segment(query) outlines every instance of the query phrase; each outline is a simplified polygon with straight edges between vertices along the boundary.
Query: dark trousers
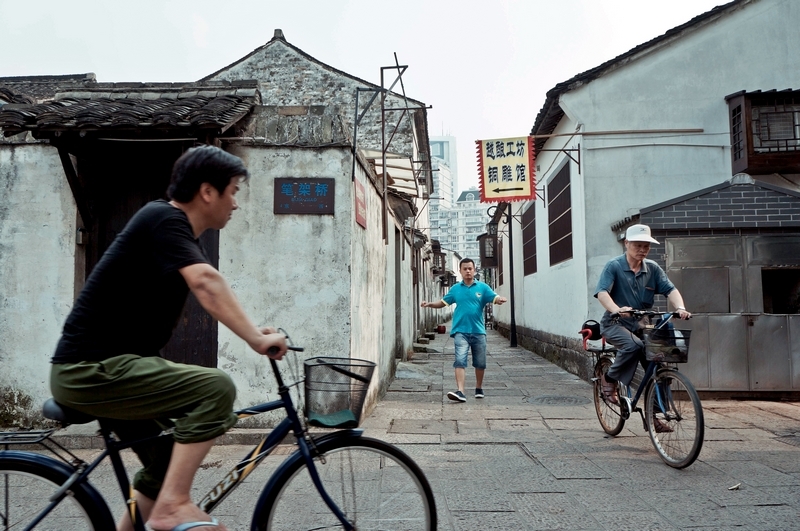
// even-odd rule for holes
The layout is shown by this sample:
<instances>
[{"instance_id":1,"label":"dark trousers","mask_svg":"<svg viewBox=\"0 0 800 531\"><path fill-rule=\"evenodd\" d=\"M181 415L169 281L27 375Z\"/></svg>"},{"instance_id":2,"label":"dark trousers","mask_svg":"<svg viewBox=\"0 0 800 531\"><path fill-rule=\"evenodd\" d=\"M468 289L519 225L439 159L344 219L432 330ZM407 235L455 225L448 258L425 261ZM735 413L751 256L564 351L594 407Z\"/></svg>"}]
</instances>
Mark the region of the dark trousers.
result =
<instances>
[{"instance_id":1,"label":"dark trousers","mask_svg":"<svg viewBox=\"0 0 800 531\"><path fill-rule=\"evenodd\" d=\"M218 369L176 363L157 357L143 357L127 353L98 362L83 362L53 365L51 371L51 392L58 403L98 417L124 441L155 434L170 426L175 428L172 438L162 438L133 448L145 467L134 477L134 487L153 500L160 489L169 461L173 442L190 443L206 441L223 434L236 423L237 417L232 411L236 393L234 384L227 374Z\"/></svg>"},{"instance_id":2,"label":"dark trousers","mask_svg":"<svg viewBox=\"0 0 800 531\"><path fill-rule=\"evenodd\" d=\"M629 386L636 372L637 362L641 362L643 367L645 366L644 349L644 344L642 339L638 335L622 325L616 324L603 327L602 334L606 341L618 349L615 360L607 373L607 378L619 381Z\"/></svg>"}]
</instances>

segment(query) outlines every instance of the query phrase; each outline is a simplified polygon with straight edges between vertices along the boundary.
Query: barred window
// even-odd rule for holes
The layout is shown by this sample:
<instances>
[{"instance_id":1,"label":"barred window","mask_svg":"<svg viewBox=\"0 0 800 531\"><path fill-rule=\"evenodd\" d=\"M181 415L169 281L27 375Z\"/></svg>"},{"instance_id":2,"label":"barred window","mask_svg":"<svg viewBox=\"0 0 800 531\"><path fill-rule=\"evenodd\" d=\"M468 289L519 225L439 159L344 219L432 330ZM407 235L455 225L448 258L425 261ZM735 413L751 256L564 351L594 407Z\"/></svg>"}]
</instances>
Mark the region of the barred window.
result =
<instances>
[{"instance_id":1,"label":"barred window","mask_svg":"<svg viewBox=\"0 0 800 531\"><path fill-rule=\"evenodd\" d=\"M535 211L536 207L535 202L522 214L523 257L524 261L524 276L533 274L537 272L536 238L535 217Z\"/></svg>"},{"instance_id":2,"label":"barred window","mask_svg":"<svg viewBox=\"0 0 800 531\"><path fill-rule=\"evenodd\" d=\"M734 161L741 159L744 155L744 151L746 148L744 141L743 125L742 120L742 106L741 104L731 109L731 129L732 151Z\"/></svg>"},{"instance_id":3,"label":"barred window","mask_svg":"<svg viewBox=\"0 0 800 531\"><path fill-rule=\"evenodd\" d=\"M552 266L573 258L572 239L571 207L570 165L566 164L550 182L547 187L548 205L549 244L550 264Z\"/></svg>"}]
</instances>

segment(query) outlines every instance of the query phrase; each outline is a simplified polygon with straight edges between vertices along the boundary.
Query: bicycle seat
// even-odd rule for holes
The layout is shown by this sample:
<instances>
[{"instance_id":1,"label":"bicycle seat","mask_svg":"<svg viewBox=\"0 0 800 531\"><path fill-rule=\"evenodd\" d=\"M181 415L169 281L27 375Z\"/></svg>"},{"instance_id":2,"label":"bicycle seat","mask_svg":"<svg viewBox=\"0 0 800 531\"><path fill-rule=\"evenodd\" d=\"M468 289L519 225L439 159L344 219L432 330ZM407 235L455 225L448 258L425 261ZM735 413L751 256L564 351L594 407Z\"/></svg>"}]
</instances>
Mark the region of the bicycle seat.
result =
<instances>
[{"instance_id":1,"label":"bicycle seat","mask_svg":"<svg viewBox=\"0 0 800 531\"><path fill-rule=\"evenodd\" d=\"M94 416L84 413L78 411L63 405L57 403L53 398L49 398L45 403L42 409L42 412L45 418L60 422L65 425L72 424L83 424L88 423L96 419Z\"/></svg>"}]
</instances>

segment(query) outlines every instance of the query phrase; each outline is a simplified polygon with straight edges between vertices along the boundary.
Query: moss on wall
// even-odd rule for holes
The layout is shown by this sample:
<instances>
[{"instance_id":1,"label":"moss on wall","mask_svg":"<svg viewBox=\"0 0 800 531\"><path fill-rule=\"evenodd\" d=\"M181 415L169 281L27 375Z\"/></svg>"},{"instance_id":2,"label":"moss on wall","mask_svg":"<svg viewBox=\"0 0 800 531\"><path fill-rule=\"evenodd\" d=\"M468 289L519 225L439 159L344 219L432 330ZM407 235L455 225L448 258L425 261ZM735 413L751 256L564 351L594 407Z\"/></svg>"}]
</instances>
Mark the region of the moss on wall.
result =
<instances>
[{"instance_id":1,"label":"moss on wall","mask_svg":"<svg viewBox=\"0 0 800 531\"><path fill-rule=\"evenodd\" d=\"M28 395L19 390L7 386L0 388L0 428L8 428L29 429L42 427L44 420L41 414L37 409L33 407L33 399Z\"/></svg>"}]
</instances>

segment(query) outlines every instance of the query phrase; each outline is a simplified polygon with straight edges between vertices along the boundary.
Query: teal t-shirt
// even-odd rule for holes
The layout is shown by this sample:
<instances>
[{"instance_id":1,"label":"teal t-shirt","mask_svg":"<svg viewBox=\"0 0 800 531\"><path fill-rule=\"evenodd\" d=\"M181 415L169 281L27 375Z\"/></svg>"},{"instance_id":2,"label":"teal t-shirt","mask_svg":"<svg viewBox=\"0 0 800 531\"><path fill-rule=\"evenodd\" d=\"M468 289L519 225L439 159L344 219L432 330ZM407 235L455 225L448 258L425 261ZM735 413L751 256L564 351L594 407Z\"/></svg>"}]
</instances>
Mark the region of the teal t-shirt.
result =
<instances>
[{"instance_id":1,"label":"teal t-shirt","mask_svg":"<svg viewBox=\"0 0 800 531\"><path fill-rule=\"evenodd\" d=\"M469 287L462 281L453 286L442 299L447 305L456 304L453 316L453 324L451 328L451 338L455 333L476 334L486 334L484 322L483 310L486 304L493 302L497 295L487 284L475 280Z\"/></svg>"}]
</instances>

